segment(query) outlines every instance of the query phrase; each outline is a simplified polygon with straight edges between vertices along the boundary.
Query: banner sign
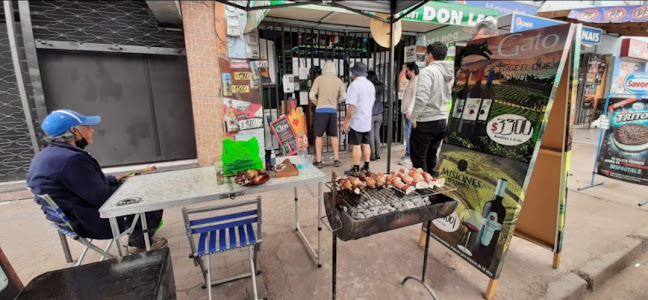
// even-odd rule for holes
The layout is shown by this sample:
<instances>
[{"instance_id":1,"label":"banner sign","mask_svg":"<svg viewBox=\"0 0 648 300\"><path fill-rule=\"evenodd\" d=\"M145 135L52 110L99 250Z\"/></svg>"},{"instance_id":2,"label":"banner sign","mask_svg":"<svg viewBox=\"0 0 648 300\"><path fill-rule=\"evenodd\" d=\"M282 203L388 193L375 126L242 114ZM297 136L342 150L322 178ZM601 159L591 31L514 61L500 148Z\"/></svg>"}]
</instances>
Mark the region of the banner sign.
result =
<instances>
[{"instance_id":1,"label":"banner sign","mask_svg":"<svg viewBox=\"0 0 648 300\"><path fill-rule=\"evenodd\" d=\"M433 23L453 25L473 26L479 22L486 19L490 20L497 24L497 20L496 18L499 14L498 10L492 9L482 8L456 4L430 1L429 2L403 17L403 20Z\"/></svg>"},{"instance_id":2,"label":"banner sign","mask_svg":"<svg viewBox=\"0 0 648 300\"><path fill-rule=\"evenodd\" d=\"M495 9L499 11L500 15L503 15L515 13L519 13L529 15L536 15L537 11L537 6L532 4L528 4L512 1L467 1L464 0L460 1L454 1L459 4L463 4L485 8L491 9Z\"/></svg>"},{"instance_id":3,"label":"banner sign","mask_svg":"<svg viewBox=\"0 0 648 300\"><path fill-rule=\"evenodd\" d=\"M621 47L620 56L625 57L637 59L645 61L648 61L648 43L636 39L628 38L624 38L621 43Z\"/></svg>"},{"instance_id":4,"label":"banner sign","mask_svg":"<svg viewBox=\"0 0 648 300\"><path fill-rule=\"evenodd\" d=\"M648 21L648 6L619 6L615 7L597 7L578 9L573 9L568 16L569 18L578 20L582 22L593 23L613 23L636 22L644 22Z\"/></svg>"},{"instance_id":5,"label":"banner sign","mask_svg":"<svg viewBox=\"0 0 648 300\"><path fill-rule=\"evenodd\" d=\"M519 32L527 30L563 24L567 24L565 22L544 18L532 16L521 14L512 14L511 28L511 32ZM601 37L603 33L601 29L597 28L582 26L582 35L581 42L591 44L600 44L601 40Z\"/></svg>"},{"instance_id":6,"label":"banner sign","mask_svg":"<svg viewBox=\"0 0 648 300\"><path fill-rule=\"evenodd\" d=\"M464 58L454 89L453 106L450 113L447 140L442 147L443 162L440 167L440 177L458 189L448 195L459 202L458 209L448 218L454 218L460 226L449 227L441 220L433 222L432 236L491 278L498 279L503 262L531 176L548 118L574 36L570 24L555 26L469 41L464 51L470 54Z\"/></svg>"},{"instance_id":7,"label":"banner sign","mask_svg":"<svg viewBox=\"0 0 648 300\"><path fill-rule=\"evenodd\" d=\"M637 99L642 95L635 97L613 97L609 99L608 114L610 118L610 127L605 133L604 138L600 146L597 169L599 174L612 178L628 182L644 185L648 185L648 99ZM646 91L645 84L648 78L648 73L630 75L626 80L626 84L634 82L641 82L639 90Z\"/></svg>"},{"instance_id":8,"label":"banner sign","mask_svg":"<svg viewBox=\"0 0 648 300\"><path fill-rule=\"evenodd\" d=\"M235 136L239 131L263 128L263 116L260 87L262 82L269 81L267 61L257 61L238 59L231 59L222 57L218 59L221 72L221 80L225 119L226 123L225 129L228 136Z\"/></svg>"},{"instance_id":9,"label":"banner sign","mask_svg":"<svg viewBox=\"0 0 648 300\"><path fill-rule=\"evenodd\" d=\"M473 26L484 19L488 19L497 24L498 11L494 9L483 8L464 5L460 5L453 3L449 3L430 1L404 17L401 20L452 25ZM353 14L352 12L342 8L317 5L304 5L297 8L303 8ZM270 1L272 5L280 5L288 3L292 3L295 1ZM365 11L366 13L373 14L375 13ZM402 11L399 16L403 14Z\"/></svg>"},{"instance_id":10,"label":"banner sign","mask_svg":"<svg viewBox=\"0 0 648 300\"><path fill-rule=\"evenodd\" d=\"M434 42L439 41L446 44L461 41L469 40L472 36L471 27L450 26L446 26L429 32L425 34L427 43L430 44Z\"/></svg>"}]
</instances>

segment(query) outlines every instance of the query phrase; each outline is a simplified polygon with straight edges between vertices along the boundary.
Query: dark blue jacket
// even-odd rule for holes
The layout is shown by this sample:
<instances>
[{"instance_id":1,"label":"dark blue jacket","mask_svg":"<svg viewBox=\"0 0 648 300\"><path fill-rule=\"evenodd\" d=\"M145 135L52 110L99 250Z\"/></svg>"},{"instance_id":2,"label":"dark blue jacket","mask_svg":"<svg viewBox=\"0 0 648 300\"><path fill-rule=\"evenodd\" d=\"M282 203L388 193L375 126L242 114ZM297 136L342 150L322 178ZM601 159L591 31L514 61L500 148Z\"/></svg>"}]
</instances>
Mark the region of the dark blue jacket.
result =
<instances>
[{"instance_id":1,"label":"dark blue jacket","mask_svg":"<svg viewBox=\"0 0 648 300\"><path fill-rule=\"evenodd\" d=\"M114 176L106 176L102 171L97 161L87 152L71 144L53 142L33 158L27 177L27 184L35 195L48 194L67 215L75 231L83 237L102 239L112 238L111 230L108 219L100 218L98 210L103 204L117 189L119 185ZM47 212L51 209L46 201L36 197L35 201L40 204L48 219L54 221L60 221ZM122 227L123 218L118 218Z\"/></svg>"}]
</instances>

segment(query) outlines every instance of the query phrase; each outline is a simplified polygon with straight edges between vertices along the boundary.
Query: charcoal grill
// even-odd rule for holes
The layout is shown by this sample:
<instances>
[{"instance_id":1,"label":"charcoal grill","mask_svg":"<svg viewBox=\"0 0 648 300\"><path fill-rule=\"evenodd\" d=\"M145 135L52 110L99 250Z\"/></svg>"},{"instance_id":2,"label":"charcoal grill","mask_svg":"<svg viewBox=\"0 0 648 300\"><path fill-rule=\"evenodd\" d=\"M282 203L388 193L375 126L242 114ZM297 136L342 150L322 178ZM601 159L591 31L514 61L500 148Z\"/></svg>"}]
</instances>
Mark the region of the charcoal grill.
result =
<instances>
[{"instance_id":1,"label":"charcoal grill","mask_svg":"<svg viewBox=\"0 0 648 300\"><path fill-rule=\"evenodd\" d=\"M417 190L407 195L399 190L392 188L369 189L357 195L350 191L339 191L335 182L336 174L333 173L331 182L327 184L331 191L324 194L324 202L329 228L333 232L332 277L332 298L336 299L336 280L337 238L345 241L357 239L383 232L419 223L427 222L428 233L432 220L450 215L458 205L457 201L450 198L444 194L456 189L449 186L424 189ZM436 296L432 290L425 282L425 275L429 245L429 234L427 234L424 256L423 273L420 279L413 276L408 276L403 280L402 285L409 279L413 279L421 283L436 300Z\"/></svg>"}]
</instances>

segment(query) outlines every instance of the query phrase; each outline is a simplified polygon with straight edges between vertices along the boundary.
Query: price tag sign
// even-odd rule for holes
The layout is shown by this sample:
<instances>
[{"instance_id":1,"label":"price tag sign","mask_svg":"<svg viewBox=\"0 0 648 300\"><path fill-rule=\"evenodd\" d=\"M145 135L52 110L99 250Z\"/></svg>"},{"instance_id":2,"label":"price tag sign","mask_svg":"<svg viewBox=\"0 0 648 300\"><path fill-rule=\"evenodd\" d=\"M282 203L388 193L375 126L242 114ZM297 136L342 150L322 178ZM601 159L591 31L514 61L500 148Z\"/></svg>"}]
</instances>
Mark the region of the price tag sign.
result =
<instances>
[{"instance_id":1,"label":"price tag sign","mask_svg":"<svg viewBox=\"0 0 648 300\"><path fill-rule=\"evenodd\" d=\"M500 144L508 146L514 146L522 144L529 140L533 135L534 130L532 122L521 116L512 114L504 114L494 118L487 124L487 134L492 140Z\"/></svg>"},{"instance_id":2,"label":"price tag sign","mask_svg":"<svg viewBox=\"0 0 648 300\"><path fill-rule=\"evenodd\" d=\"M235 72L234 75L234 79L237 80L250 80L251 78L251 72Z\"/></svg>"},{"instance_id":3,"label":"price tag sign","mask_svg":"<svg viewBox=\"0 0 648 300\"><path fill-rule=\"evenodd\" d=\"M232 88L232 93L236 94L241 93L249 93L250 91L250 86L248 85L233 85Z\"/></svg>"}]
</instances>

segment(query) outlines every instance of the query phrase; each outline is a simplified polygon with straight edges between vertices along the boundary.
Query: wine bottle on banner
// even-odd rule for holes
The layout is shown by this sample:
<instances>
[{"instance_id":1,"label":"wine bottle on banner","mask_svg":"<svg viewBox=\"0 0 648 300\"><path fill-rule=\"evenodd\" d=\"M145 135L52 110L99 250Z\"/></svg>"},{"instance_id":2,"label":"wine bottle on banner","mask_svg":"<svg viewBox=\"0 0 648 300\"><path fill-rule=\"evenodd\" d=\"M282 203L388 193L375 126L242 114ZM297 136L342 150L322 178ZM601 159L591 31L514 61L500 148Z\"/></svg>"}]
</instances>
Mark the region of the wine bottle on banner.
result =
<instances>
[{"instance_id":1,"label":"wine bottle on banner","mask_svg":"<svg viewBox=\"0 0 648 300\"><path fill-rule=\"evenodd\" d=\"M463 111L464 105L469 93L469 84L471 72L466 71L466 80L464 85L462 89L457 93L457 97L453 102L453 108L451 117L450 132L458 132L459 125Z\"/></svg>"},{"instance_id":2,"label":"wine bottle on banner","mask_svg":"<svg viewBox=\"0 0 648 300\"><path fill-rule=\"evenodd\" d=\"M483 208L481 226L476 238L472 253L477 263L486 269L490 269L491 263L493 259L503 225L504 220L506 217L506 210L502 202L507 186L507 181L504 179L499 179L492 200L486 203Z\"/></svg>"},{"instance_id":3,"label":"wine bottle on banner","mask_svg":"<svg viewBox=\"0 0 648 300\"><path fill-rule=\"evenodd\" d=\"M474 135L477 136L481 136L486 135L486 126L492 103L495 98L495 94L492 87L492 83L494 76L494 71L491 70L488 76L486 86L482 92L482 99L481 104L477 118Z\"/></svg>"},{"instance_id":4,"label":"wine bottle on banner","mask_svg":"<svg viewBox=\"0 0 648 300\"><path fill-rule=\"evenodd\" d=\"M482 98L482 83L484 70L482 67L477 73L475 84L471 90L469 96L466 101L462 117L463 123L463 130L462 130L464 134L470 136L473 134L475 125L479 111L480 106Z\"/></svg>"}]
</instances>

